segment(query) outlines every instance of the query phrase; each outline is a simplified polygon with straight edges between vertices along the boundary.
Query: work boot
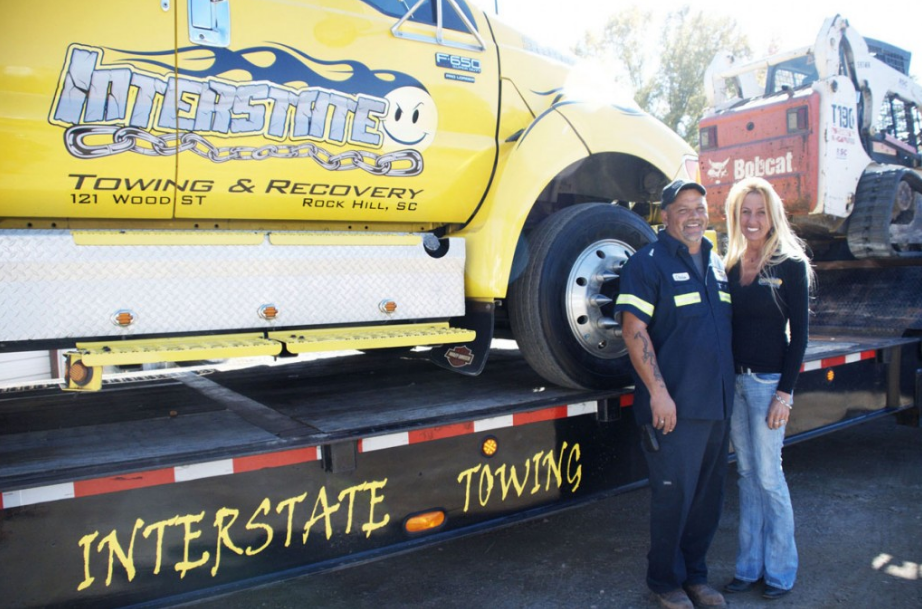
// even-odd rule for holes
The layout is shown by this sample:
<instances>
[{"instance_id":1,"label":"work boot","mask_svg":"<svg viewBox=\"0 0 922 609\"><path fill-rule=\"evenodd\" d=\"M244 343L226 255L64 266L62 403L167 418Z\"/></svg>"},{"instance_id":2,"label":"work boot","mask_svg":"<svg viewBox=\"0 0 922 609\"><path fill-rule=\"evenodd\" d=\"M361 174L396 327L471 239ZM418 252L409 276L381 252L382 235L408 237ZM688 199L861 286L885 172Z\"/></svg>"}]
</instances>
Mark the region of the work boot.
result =
<instances>
[{"instance_id":1,"label":"work boot","mask_svg":"<svg viewBox=\"0 0 922 609\"><path fill-rule=\"evenodd\" d=\"M726 609L728 606L722 594L707 584L695 584L685 586L685 590L694 607L701 609Z\"/></svg>"},{"instance_id":2,"label":"work boot","mask_svg":"<svg viewBox=\"0 0 922 609\"><path fill-rule=\"evenodd\" d=\"M654 593L660 605L666 609L694 609L694 605L684 590L680 588L664 593Z\"/></svg>"}]
</instances>

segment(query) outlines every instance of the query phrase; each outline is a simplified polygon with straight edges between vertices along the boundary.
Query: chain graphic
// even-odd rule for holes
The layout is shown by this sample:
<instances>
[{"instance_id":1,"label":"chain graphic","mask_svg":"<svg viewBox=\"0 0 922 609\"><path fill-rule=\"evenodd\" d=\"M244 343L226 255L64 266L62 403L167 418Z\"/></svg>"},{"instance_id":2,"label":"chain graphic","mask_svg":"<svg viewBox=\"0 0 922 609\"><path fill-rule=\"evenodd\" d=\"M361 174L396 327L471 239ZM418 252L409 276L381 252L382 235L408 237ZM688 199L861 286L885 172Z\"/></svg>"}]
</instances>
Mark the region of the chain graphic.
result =
<instances>
[{"instance_id":1,"label":"chain graphic","mask_svg":"<svg viewBox=\"0 0 922 609\"><path fill-rule=\"evenodd\" d=\"M235 160L264 160L270 158L310 158L325 169L332 171L344 171L360 169L377 176L409 177L419 175L423 169L423 158L418 151L409 149L377 155L371 152L354 150L334 154L312 143L294 145L280 144L269 144L261 147L243 146L216 147L205 138L193 132L157 135L132 127L76 125L67 129L65 133L65 143L68 150L75 158L94 159L129 152L151 156L171 156L187 150L217 163ZM112 137L108 143L87 143L87 137Z\"/></svg>"}]
</instances>

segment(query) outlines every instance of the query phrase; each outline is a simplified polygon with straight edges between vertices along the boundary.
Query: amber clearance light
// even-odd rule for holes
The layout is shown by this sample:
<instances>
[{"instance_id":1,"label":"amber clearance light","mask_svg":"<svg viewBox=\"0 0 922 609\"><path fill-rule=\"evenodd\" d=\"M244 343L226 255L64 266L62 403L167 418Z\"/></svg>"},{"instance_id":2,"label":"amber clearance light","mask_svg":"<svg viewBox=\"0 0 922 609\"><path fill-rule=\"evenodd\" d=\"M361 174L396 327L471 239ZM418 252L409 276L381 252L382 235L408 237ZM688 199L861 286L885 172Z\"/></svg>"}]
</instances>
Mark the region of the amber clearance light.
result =
<instances>
[{"instance_id":1,"label":"amber clearance light","mask_svg":"<svg viewBox=\"0 0 922 609\"><path fill-rule=\"evenodd\" d=\"M441 510L435 510L411 516L405 521L405 530L409 533L418 533L435 529L440 527L444 524L446 517L445 512Z\"/></svg>"},{"instance_id":2,"label":"amber clearance light","mask_svg":"<svg viewBox=\"0 0 922 609\"><path fill-rule=\"evenodd\" d=\"M276 319L278 316L279 312L277 308L274 304L265 304L260 307L258 311L258 315L262 318L270 321Z\"/></svg>"},{"instance_id":3,"label":"amber clearance light","mask_svg":"<svg viewBox=\"0 0 922 609\"><path fill-rule=\"evenodd\" d=\"M137 320L137 316L132 311L125 309L121 309L112 314L111 319L112 323L117 326L124 327L130 326Z\"/></svg>"}]
</instances>

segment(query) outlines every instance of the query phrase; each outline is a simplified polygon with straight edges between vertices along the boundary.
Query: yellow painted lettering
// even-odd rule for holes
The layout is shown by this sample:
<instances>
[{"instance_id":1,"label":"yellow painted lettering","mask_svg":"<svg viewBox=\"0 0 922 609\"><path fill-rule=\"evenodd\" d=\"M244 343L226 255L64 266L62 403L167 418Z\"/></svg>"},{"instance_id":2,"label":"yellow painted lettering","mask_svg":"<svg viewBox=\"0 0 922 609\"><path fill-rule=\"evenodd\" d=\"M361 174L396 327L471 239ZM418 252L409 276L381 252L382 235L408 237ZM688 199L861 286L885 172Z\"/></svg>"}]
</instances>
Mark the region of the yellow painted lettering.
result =
<instances>
[{"instance_id":1,"label":"yellow painted lettering","mask_svg":"<svg viewBox=\"0 0 922 609\"><path fill-rule=\"evenodd\" d=\"M201 566L207 562L210 556L209 551L204 551L201 557L193 563L189 558L190 548L190 542L200 537L203 533L199 530L193 530L192 525L201 522L204 518L205 513L204 511L197 515L186 515L178 519L178 524L182 525L184 529L184 535L183 539L184 543L183 560L177 563L174 567L176 571L180 572L180 578L183 579L188 571Z\"/></svg>"},{"instance_id":2,"label":"yellow painted lettering","mask_svg":"<svg viewBox=\"0 0 922 609\"><path fill-rule=\"evenodd\" d=\"M354 518L356 498L357 493L368 491L370 493L369 514L369 521L361 527L366 533L366 537L370 537L371 531L385 526L389 520L389 514L386 514L383 520L378 522L374 522L374 505L383 501L384 497L377 495L377 490L384 487L388 481L386 479L382 481L368 482L345 489L338 496L340 503L348 496L347 522L345 533L350 534Z\"/></svg>"},{"instance_id":3,"label":"yellow painted lettering","mask_svg":"<svg viewBox=\"0 0 922 609\"><path fill-rule=\"evenodd\" d=\"M250 557L259 553L269 546L273 538L274 534L272 527L264 523L255 523L254 520L258 515L268 515L272 504L268 498L264 498L261 504L253 514L246 525L246 529L249 531L257 529L262 529L266 535L266 539L263 545L254 550L252 546L248 546L246 550L246 555Z\"/></svg>"},{"instance_id":4,"label":"yellow painted lettering","mask_svg":"<svg viewBox=\"0 0 922 609\"><path fill-rule=\"evenodd\" d=\"M470 501L470 495L471 483L473 475L480 470L481 466L479 463L478 465L462 472L457 478L458 483L462 483L466 486L464 509L463 507L463 512L468 512ZM466 483L461 482L466 479Z\"/></svg>"},{"instance_id":5,"label":"yellow painted lettering","mask_svg":"<svg viewBox=\"0 0 922 609\"><path fill-rule=\"evenodd\" d=\"M494 485L493 475L489 464L485 464L481 472L479 483L479 501L481 506L485 507L489 501L490 496Z\"/></svg>"},{"instance_id":6,"label":"yellow painted lettering","mask_svg":"<svg viewBox=\"0 0 922 609\"><path fill-rule=\"evenodd\" d=\"M77 591L81 591L89 587L94 582L95 578L90 575L90 549L93 542L100 532L96 531L94 533L86 535L78 542L78 545L83 547L84 571L84 580L77 586Z\"/></svg>"},{"instance_id":7,"label":"yellow painted lettering","mask_svg":"<svg viewBox=\"0 0 922 609\"><path fill-rule=\"evenodd\" d=\"M345 496L349 498L349 503L347 513L347 525L345 531L346 534L350 534L352 525L355 493L359 491L364 485L358 485L346 489L339 494L338 499L341 504Z\"/></svg>"},{"instance_id":8,"label":"yellow painted lettering","mask_svg":"<svg viewBox=\"0 0 922 609\"><path fill-rule=\"evenodd\" d=\"M124 568L126 572L128 581L132 581L136 573L133 557L134 546L137 532L144 524L143 520L137 519L133 528L131 535L128 552L126 553L121 546L117 538L117 531L115 530L100 540L97 551L102 552L104 546L108 546L109 551L108 570L106 582L106 587L110 586L113 575L114 559L117 558Z\"/></svg>"},{"instance_id":9,"label":"yellow painted lettering","mask_svg":"<svg viewBox=\"0 0 922 609\"><path fill-rule=\"evenodd\" d=\"M506 475L507 469L505 464L496 469L497 473L500 476L500 482L502 490L502 497L505 501L510 487L514 485L517 497L521 497L524 492L530 472L530 468L531 460L525 462L525 473L520 484L516 471L516 467L512 464L508 470L509 474L508 479Z\"/></svg>"},{"instance_id":10,"label":"yellow painted lettering","mask_svg":"<svg viewBox=\"0 0 922 609\"><path fill-rule=\"evenodd\" d=\"M220 565L221 551L222 545L226 547L238 555L242 555L245 551L234 544L229 535L229 529L239 517L239 510L228 508L220 508L216 514L214 525L217 530L217 540L215 558L215 562L211 572L212 577L216 576ZM230 522L225 525L225 520L230 516Z\"/></svg>"},{"instance_id":11,"label":"yellow painted lettering","mask_svg":"<svg viewBox=\"0 0 922 609\"><path fill-rule=\"evenodd\" d=\"M581 464L578 463L580 461L581 453L580 446L578 443L573 446L568 459L567 470L567 480L572 485L571 492L575 492L579 488L581 480ZM578 464L575 469L574 472L573 465L574 461Z\"/></svg>"},{"instance_id":12,"label":"yellow painted lettering","mask_svg":"<svg viewBox=\"0 0 922 609\"><path fill-rule=\"evenodd\" d=\"M564 453L567 448L567 443L564 441L559 453L559 457L555 460L553 450L544 458L544 462L548 469L545 490L550 490L551 484L551 477L553 473L556 482L556 485L558 489L562 487L562 473L561 469Z\"/></svg>"},{"instance_id":13,"label":"yellow painted lettering","mask_svg":"<svg viewBox=\"0 0 922 609\"><path fill-rule=\"evenodd\" d=\"M321 487L310 518L305 524L302 543L306 544L308 539L310 530L320 519L324 519L326 540L329 540L332 536L332 526L330 518L332 514L339 510L341 503L337 503L331 506L328 501L325 487ZM318 506L322 507L322 511L318 514ZM340 499L343 497L341 493Z\"/></svg>"},{"instance_id":14,"label":"yellow painted lettering","mask_svg":"<svg viewBox=\"0 0 922 609\"><path fill-rule=\"evenodd\" d=\"M534 486L531 491L531 494L536 494L540 489L539 471L540 469L541 458L545 451L540 451L531 458L535 465L534 472Z\"/></svg>"},{"instance_id":15,"label":"yellow painted lettering","mask_svg":"<svg viewBox=\"0 0 922 609\"><path fill-rule=\"evenodd\" d=\"M306 499L307 494L306 492L301 495L287 499L279 503L279 504L276 508L277 513L281 514L283 510L288 509L287 524L287 532L286 536L285 547L289 547L291 542L292 530L293 514L294 506L302 502Z\"/></svg>"},{"instance_id":16,"label":"yellow painted lettering","mask_svg":"<svg viewBox=\"0 0 922 609\"><path fill-rule=\"evenodd\" d=\"M153 531L157 532L155 567L152 574L156 575L159 574L161 568L164 532L167 526L174 526L180 517L176 516L170 519L154 523L145 528L143 534L144 538L148 538Z\"/></svg>"},{"instance_id":17,"label":"yellow painted lettering","mask_svg":"<svg viewBox=\"0 0 922 609\"><path fill-rule=\"evenodd\" d=\"M375 505L382 503L385 498L383 494L379 496L378 491L384 488L387 483L387 478L382 481L377 481L366 483L367 489L369 492L369 513L368 522L362 525L362 529L366 534L366 538L370 537L372 532L387 525L390 519L389 513L384 514L384 517L375 523L374 516Z\"/></svg>"}]
</instances>

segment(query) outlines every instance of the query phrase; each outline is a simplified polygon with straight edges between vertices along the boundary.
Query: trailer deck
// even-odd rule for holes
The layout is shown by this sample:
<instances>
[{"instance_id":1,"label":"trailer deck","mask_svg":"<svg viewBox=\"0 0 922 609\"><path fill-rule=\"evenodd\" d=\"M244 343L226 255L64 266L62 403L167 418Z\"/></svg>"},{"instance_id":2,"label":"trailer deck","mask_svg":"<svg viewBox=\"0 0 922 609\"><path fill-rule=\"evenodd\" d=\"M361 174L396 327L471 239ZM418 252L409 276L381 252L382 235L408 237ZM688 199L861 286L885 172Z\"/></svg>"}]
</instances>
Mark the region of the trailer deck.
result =
<instances>
[{"instance_id":1,"label":"trailer deck","mask_svg":"<svg viewBox=\"0 0 922 609\"><path fill-rule=\"evenodd\" d=\"M127 470L193 463L230 454L241 455L344 442L401 431L448 425L502 414L564 404L618 398L610 391L575 391L548 384L531 371L515 350L504 349L491 352L491 364L480 377L465 377L431 366L424 357L364 354L224 370L206 367L181 371L150 373L111 382L99 393L63 393L56 384L0 392L0 488L4 489ZM902 338L836 337L813 337L808 348L805 371L827 360L899 346L911 341Z\"/></svg>"},{"instance_id":2,"label":"trailer deck","mask_svg":"<svg viewBox=\"0 0 922 609\"><path fill-rule=\"evenodd\" d=\"M231 370L208 369L146 374L110 383L99 393L63 393L57 385L0 393L0 489L30 484L97 475L113 469L119 471L165 465L182 465L232 454L241 455L347 441L396 431L446 425L512 411L605 398L610 392L573 391L547 384L514 351L493 351L489 369L477 378L465 377L434 367L422 357L361 354Z\"/></svg>"}]
</instances>

